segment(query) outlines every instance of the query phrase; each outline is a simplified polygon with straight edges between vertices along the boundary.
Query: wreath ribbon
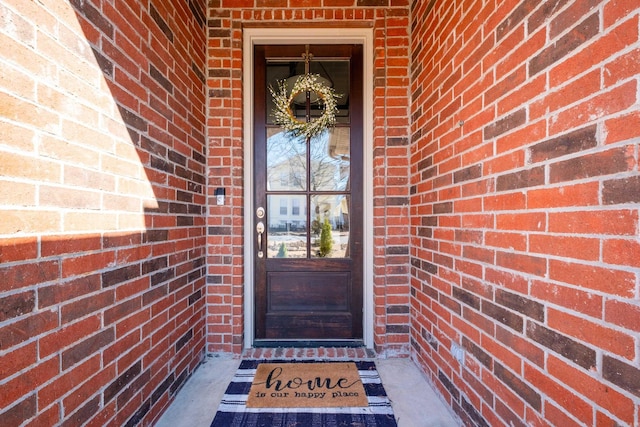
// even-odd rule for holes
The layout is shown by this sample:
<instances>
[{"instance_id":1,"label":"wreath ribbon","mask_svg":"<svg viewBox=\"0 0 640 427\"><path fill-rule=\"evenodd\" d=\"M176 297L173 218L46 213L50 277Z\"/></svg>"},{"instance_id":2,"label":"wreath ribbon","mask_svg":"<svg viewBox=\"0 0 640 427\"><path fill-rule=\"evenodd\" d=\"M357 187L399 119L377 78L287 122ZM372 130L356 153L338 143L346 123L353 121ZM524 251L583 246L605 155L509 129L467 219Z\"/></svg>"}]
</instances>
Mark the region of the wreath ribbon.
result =
<instances>
[{"instance_id":1,"label":"wreath ribbon","mask_svg":"<svg viewBox=\"0 0 640 427\"><path fill-rule=\"evenodd\" d=\"M298 77L289 94L285 81L279 81L277 92L271 85L269 88L275 102L274 117L274 122L286 131L294 136L303 136L310 138L335 125L336 121L336 115L338 111L337 102L338 97L333 88L327 86L318 81L319 75L315 74L306 74ZM323 110L321 116L315 119L308 121L300 121L294 116L291 106L295 97L301 93L306 93L311 92L316 93Z\"/></svg>"}]
</instances>

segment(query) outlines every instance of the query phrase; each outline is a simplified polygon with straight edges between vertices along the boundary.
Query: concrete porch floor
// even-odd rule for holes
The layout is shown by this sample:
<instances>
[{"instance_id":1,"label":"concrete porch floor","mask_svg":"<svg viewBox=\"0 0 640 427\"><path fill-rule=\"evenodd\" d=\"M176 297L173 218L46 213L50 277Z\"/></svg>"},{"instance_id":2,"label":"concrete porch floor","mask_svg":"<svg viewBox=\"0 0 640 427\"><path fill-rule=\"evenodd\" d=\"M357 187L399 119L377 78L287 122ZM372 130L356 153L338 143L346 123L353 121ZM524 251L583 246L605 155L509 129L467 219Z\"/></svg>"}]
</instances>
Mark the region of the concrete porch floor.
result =
<instances>
[{"instance_id":1,"label":"concrete porch floor","mask_svg":"<svg viewBox=\"0 0 640 427\"><path fill-rule=\"evenodd\" d=\"M388 396L391 401L399 427L457 427L462 425L455 420L448 409L428 383L422 373L410 359L376 359L375 362ZM198 368L179 393L174 401L156 425L156 427L209 427L214 417L221 399L241 360L226 356L213 356L206 357L205 362Z\"/></svg>"}]
</instances>

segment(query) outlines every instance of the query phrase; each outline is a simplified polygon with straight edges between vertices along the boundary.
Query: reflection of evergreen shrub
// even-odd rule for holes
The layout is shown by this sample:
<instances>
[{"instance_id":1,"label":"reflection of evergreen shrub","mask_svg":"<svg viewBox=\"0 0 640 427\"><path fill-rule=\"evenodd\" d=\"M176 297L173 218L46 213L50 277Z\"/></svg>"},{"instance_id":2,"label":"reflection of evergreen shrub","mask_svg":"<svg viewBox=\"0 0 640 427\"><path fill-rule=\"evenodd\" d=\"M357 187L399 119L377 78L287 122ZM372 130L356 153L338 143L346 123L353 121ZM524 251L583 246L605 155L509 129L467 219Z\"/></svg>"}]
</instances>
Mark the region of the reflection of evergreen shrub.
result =
<instances>
[{"instance_id":1,"label":"reflection of evergreen shrub","mask_svg":"<svg viewBox=\"0 0 640 427\"><path fill-rule=\"evenodd\" d=\"M321 257L325 257L329 255L332 249L333 244L331 224L327 218L325 218L322 228L320 239L320 248L318 254Z\"/></svg>"},{"instance_id":2,"label":"reflection of evergreen shrub","mask_svg":"<svg viewBox=\"0 0 640 427\"><path fill-rule=\"evenodd\" d=\"M312 222L311 230L314 235L319 235L322 231L322 226L323 228L322 222L319 215Z\"/></svg>"},{"instance_id":3,"label":"reflection of evergreen shrub","mask_svg":"<svg viewBox=\"0 0 640 427\"><path fill-rule=\"evenodd\" d=\"M279 258L287 258L288 256L288 251L286 246L284 242L280 244L279 250L277 256Z\"/></svg>"}]
</instances>

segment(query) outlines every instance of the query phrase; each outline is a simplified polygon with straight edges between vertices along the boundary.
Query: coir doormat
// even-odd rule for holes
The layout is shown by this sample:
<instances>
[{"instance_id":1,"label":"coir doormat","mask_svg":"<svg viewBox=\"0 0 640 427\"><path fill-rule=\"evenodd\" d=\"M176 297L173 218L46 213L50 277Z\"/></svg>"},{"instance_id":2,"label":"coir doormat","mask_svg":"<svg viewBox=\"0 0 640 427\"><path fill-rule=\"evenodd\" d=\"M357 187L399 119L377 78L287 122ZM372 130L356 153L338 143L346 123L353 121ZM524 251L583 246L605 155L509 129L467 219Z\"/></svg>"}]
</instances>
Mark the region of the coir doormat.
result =
<instances>
[{"instance_id":1,"label":"coir doormat","mask_svg":"<svg viewBox=\"0 0 640 427\"><path fill-rule=\"evenodd\" d=\"M304 370L305 366L301 366L303 374L290 378L292 388L299 383L301 387L309 388L305 378L311 377L311 384L315 389L316 377L320 378L319 384L326 386L328 381L322 381L327 370L320 372L312 371L315 361L272 361L244 360L227 388L211 426L216 427L240 426L247 427L283 427L296 426L313 427L338 426L397 427L392 408L373 361L352 361L356 367L361 386L365 391L367 406L316 406L296 407L287 405L287 407L268 406L252 407L247 404L255 379L265 387L271 373L271 390L277 385L283 389L278 392L285 392L283 387L290 383L284 381L282 372L286 372L284 366L281 371L272 369L283 364L308 365L308 371ZM334 387L343 376L339 373L329 385ZM257 374L262 363L266 366L264 373ZM273 393L256 389L256 397L260 393ZM326 362L322 364L345 364L342 362ZM339 382L347 387L349 379ZM307 400L316 400L312 396ZM324 391L314 391L319 394Z\"/></svg>"},{"instance_id":2,"label":"coir doormat","mask_svg":"<svg viewBox=\"0 0 640 427\"><path fill-rule=\"evenodd\" d=\"M368 403L362 383L355 363L259 363L249 394L247 404L247 408L293 408L316 407L367 407Z\"/></svg>"}]
</instances>

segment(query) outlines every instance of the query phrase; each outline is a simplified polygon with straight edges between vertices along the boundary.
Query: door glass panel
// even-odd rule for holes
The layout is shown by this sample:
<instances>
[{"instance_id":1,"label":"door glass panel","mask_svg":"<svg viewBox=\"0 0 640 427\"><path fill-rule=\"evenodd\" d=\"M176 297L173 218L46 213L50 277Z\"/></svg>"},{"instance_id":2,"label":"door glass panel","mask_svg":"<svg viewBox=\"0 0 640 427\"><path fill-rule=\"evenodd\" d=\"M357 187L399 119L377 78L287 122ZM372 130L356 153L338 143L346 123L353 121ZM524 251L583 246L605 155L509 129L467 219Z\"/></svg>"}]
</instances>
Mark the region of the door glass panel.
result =
<instances>
[{"instance_id":1,"label":"door glass panel","mask_svg":"<svg viewBox=\"0 0 640 427\"><path fill-rule=\"evenodd\" d=\"M340 61L322 61L318 64L322 70L326 72L330 79L335 92L339 97L337 101L337 105L338 111L336 115L336 123L350 123L350 101L349 97L350 89L350 68L348 60L342 60ZM320 75L324 75L321 71Z\"/></svg>"},{"instance_id":2,"label":"door glass panel","mask_svg":"<svg viewBox=\"0 0 640 427\"><path fill-rule=\"evenodd\" d=\"M297 137L293 137L289 134L281 131L279 128L275 129L267 129L267 191L305 191L307 183L307 145L304 138Z\"/></svg>"},{"instance_id":3,"label":"door glass panel","mask_svg":"<svg viewBox=\"0 0 640 427\"><path fill-rule=\"evenodd\" d=\"M289 78L300 74L304 74L305 65L301 58L300 60L293 60L289 61L285 60L273 60L267 61L266 78L267 88L271 87L277 92L279 92L279 82L286 82ZM269 91L267 91L266 101L267 113L267 124L274 124L274 117L272 113L275 108L275 102ZM296 114L298 109L295 102L292 106L292 113ZM289 91L295 81L290 81ZM304 111L301 116L304 117Z\"/></svg>"},{"instance_id":4,"label":"door glass panel","mask_svg":"<svg viewBox=\"0 0 640 427\"><path fill-rule=\"evenodd\" d=\"M311 164L311 191L349 191L350 163L350 129L343 127L337 127L327 131L323 132L310 140Z\"/></svg>"},{"instance_id":5,"label":"door glass panel","mask_svg":"<svg viewBox=\"0 0 640 427\"><path fill-rule=\"evenodd\" d=\"M319 75L318 80L328 87L332 87L338 96L336 119L337 123L350 123L350 71L349 60L312 60L309 64L309 73ZM305 74L305 65L304 61L296 59L294 60L271 60L267 62L266 76L267 88L271 87L278 93L280 82L284 82L289 94L298 77ZM306 115L306 94L299 94L294 100L290 106L293 116L300 120L304 120ZM312 119L321 115L323 111L323 107L319 101L317 95L310 93L310 115ZM274 112L275 104L271 93L267 91L266 105L267 109L267 124L274 124Z\"/></svg>"},{"instance_id":6,"label":"door glass panel","mask_svg":"<svg viewBox=\"0 0 640 427\"><path fill-rule=\"evenodd\" d=\"M268 209L267 258L307 258L307 215L306 196L302 195L267 195L267 201Z\"/></svg>"},{"instance_id":7,"label":"door glass panel","mask_svg":"<svg viewBox=\"0 0 640 427\"><path fill-rule=\"evenodd\" d=\"M350 227L349 218L349 199L347 195L317 195L311 197L312 220L311 235L311 257L316 258L342 258L349 257L348 249L349 245L349 231Z\"/></svg>"}]
</instances>

